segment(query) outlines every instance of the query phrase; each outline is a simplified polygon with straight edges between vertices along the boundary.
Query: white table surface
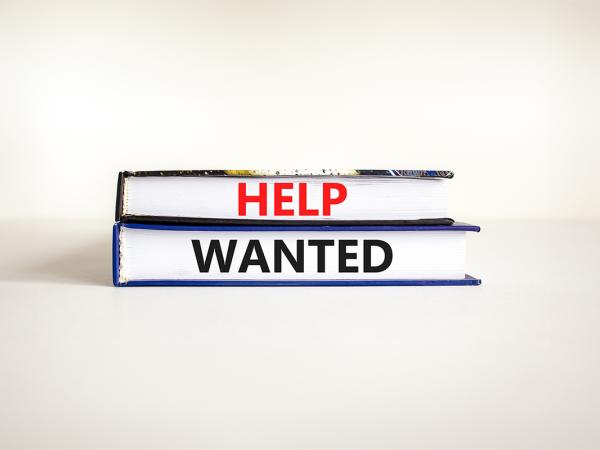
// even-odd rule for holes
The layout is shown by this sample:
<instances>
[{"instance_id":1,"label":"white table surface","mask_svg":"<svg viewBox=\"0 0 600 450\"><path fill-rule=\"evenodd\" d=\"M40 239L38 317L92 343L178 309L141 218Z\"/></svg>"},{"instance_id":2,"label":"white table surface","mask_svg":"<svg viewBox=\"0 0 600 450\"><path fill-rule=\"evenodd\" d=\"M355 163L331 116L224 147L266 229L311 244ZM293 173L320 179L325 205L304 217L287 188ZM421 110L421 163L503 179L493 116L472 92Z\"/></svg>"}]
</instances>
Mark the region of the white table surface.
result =
<instances>
[{"instance_id":1,"label":"white table surface","mask_svg":"<svg viewBox=\"0 0 600 450\"><path fill-rule=\"evenodd\" d=\"M468 236L468 272L484 279L481 287L260 288L113 288L110 279L110 221L30 221L2 222L0 269L0 448L40 448L77 449L142 448L600 448L600 222L482 222L482 233Z\"/></svg>"}]
</instances>

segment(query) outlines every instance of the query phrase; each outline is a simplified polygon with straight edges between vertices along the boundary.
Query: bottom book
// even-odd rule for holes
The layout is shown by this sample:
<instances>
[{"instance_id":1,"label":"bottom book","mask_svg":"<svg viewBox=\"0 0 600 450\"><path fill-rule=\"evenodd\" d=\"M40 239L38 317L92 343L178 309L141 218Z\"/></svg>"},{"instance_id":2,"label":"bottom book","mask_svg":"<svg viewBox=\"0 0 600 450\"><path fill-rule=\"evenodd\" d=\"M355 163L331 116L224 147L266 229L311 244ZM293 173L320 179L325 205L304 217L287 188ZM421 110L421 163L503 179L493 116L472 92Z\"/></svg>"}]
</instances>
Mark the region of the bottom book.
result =
<instances>
[{"instance_id":1,"label":"bottom book","mask_svg":"<svg viewBox=\"0 0 600 450\"><path fill-rule=\"evenodd\" d=\"M478 232L480 227L460 223L444 226L207 226L155 225L132 223L115 223L113 230L113 281L116 286L172 286L325 286L480 285L480 280L465 274L466 232Z\"/></svg>"}]
</instances>

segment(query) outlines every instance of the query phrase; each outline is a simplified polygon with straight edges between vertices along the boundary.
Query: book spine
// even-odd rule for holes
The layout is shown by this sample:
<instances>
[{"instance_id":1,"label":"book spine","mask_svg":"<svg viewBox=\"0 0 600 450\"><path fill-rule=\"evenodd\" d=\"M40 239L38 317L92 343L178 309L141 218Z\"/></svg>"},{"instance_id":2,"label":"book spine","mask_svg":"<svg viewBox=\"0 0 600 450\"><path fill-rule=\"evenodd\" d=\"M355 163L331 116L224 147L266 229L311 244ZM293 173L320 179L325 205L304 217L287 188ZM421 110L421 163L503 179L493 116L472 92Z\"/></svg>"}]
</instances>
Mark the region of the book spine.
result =
<instances>
[{"instance_id":1,"label":"book spine","mask_svg":"<svg viewBox=\"0 0 600 450\"><path fill-rule=\"evenodd\" d=\"M120 172L118 176L117 187L117 193L115 211L115 222L119 222L123 213L123 206L124 188L126 172Z\"/></svg>"},{"instance_id":2,"label":"book spine","mask_svg":"<svg viewBox=\"0 0 600 450\"><path fill-rule=\"evenodd\" d=\"M119 281L120 263L120 230L121 224L117 222L113 225L112 240L112 273L113 285L117 287L122 285Z\"/></svg>"}]
</instances>

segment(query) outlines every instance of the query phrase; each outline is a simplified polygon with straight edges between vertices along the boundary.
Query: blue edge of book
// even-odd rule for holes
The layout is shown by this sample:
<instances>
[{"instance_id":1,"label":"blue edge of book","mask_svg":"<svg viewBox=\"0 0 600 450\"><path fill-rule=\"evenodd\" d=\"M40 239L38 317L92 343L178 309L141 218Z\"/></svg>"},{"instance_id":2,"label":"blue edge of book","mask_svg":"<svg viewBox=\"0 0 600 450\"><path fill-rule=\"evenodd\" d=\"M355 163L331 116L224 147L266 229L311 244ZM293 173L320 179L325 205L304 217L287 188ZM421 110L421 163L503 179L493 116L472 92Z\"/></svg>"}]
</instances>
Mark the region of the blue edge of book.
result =
<instances>
[{"instance_id":1,"label":"blue edge of book","mask_svg":"<svg viewBox=\"0 0 600 450\"><path fill-rule=\"evenodd\" d=\"M228 286L232 287L251 286L390 286L450 286L481 285L481 280L467 274L461 279L392 279L370 280L353 279L337 280L168 280L164 279L134 280L123 283L119 282L119 232L121 227L156 230L219 231L308 231L317 229L323 231L351 231L355 230L366 231L447 231L467 231L480 232L480 227L468 224L456 222L452 225L445 226L441 225L388 226L322 226L318 227L310 226L193 226L171 225L155 225L132 223L123 223L117 222L113 227L112 257L113 269L113 284L118 287L137 286Z\"/></svg>"}]
</instances>

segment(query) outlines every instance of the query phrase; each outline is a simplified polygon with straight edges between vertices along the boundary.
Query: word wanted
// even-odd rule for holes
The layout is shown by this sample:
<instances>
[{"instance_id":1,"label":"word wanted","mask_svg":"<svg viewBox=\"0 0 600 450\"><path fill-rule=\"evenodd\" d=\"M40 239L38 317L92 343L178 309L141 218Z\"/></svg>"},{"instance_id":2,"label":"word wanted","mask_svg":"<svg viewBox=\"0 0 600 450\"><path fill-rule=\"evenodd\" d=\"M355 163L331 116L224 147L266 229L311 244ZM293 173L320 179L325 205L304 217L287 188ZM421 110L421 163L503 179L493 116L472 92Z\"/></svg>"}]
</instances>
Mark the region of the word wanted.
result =
<instances>
[{"instance_id":1,"label":"word wanted","mask_svg":"<svg viewBox=\"0 0 600 450\"><path fill-rule=\"evenodd\" d=\"M248 241L245 249L239 249L243 254L237 272L244 273L248 271L249 266L258 266L263 273L274 272L282 272L283 260L297 273L305 273L305 254L310 253L311 258L316 258L317 272L322 273L326 271L326 259L328 254L334 253L337 260L337 268L340 273L362 272L367 273L382 272L392 264L393 254L391 246L386 241L366 239L362 242L362 267L358 263L358 253L354 251L359 244L359 240L343 239L337 240L337 252L332 247L336 247L336 239L296 240L295 253L290 249L283 240L273 240L273 252L266 255L260 240L252 239ZM216 265L221 273L230 273L235 254L238 249L238 242L235 238L228 240L226 252L223 251L222 242L217 239L210 240L207 248L202 246L200 240L195 239L191 241L199 271L205 273L210 271L212 262L216 259ZM372 252L373 248L378 248L383 251L383 261L378 264L373 264ZM311 250L305 252L305 247Z\"/></svg>"}]
</instances>

